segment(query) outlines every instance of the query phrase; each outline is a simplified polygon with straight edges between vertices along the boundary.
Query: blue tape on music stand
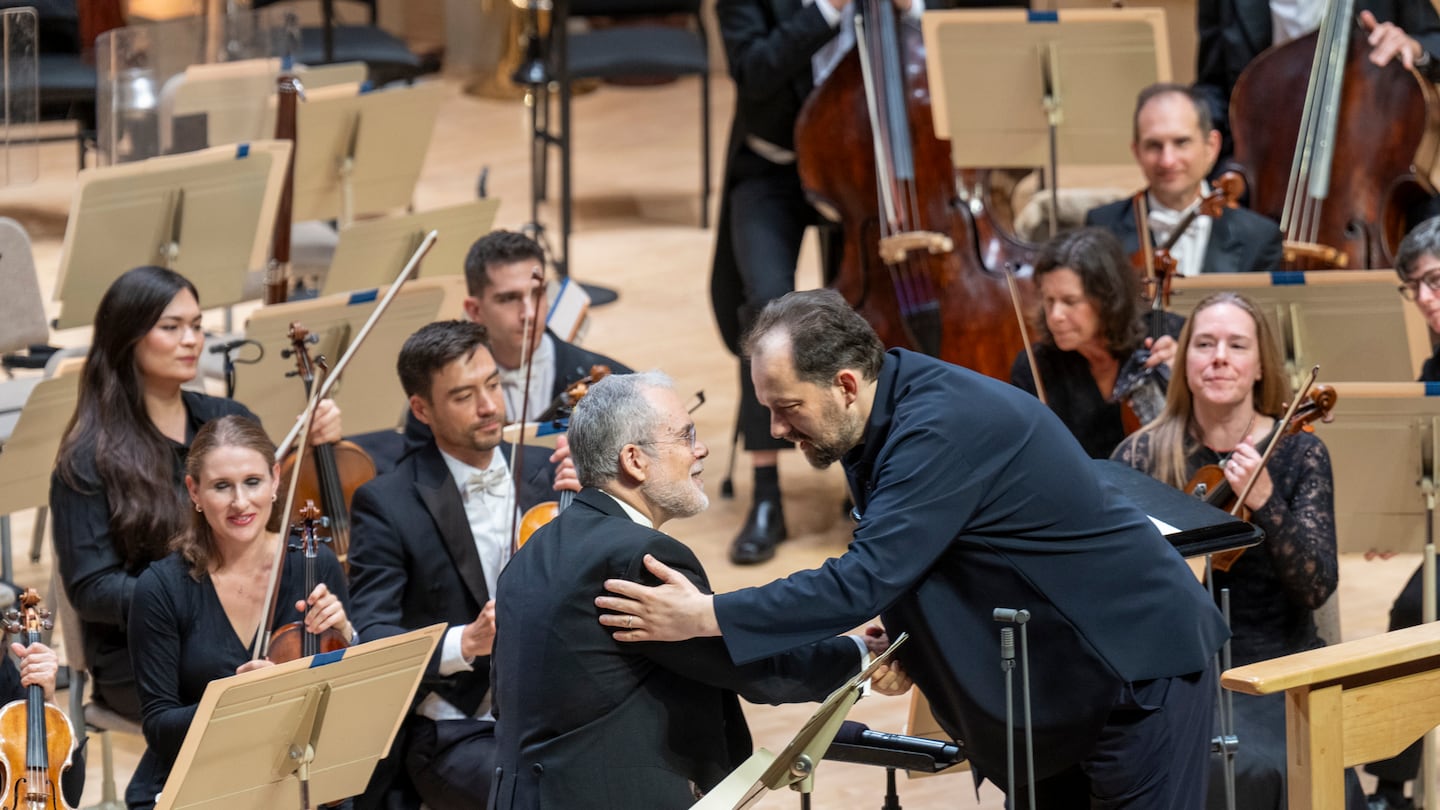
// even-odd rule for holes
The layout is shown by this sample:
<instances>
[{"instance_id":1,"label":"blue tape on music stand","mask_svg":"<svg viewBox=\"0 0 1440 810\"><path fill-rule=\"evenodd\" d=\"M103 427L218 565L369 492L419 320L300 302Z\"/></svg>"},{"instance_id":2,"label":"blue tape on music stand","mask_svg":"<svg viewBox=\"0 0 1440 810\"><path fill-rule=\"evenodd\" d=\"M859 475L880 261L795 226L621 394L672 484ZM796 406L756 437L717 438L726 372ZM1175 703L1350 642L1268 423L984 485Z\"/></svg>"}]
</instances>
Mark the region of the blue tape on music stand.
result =
<instances>
[{"instance_id":1,"label":"blue tape on music stand","mask_svg":"<svg viewBox=\"0 0 1440 810\"><path fill-rule=\"evenodd\" d=\"M1436 396L1440 396L1440 382L1424 382L1424 395L1428 397Z\"/></svg>"},{"instance_id":2,"label":"blue tape on music stand","mask_svg":"<svg viewBox=\"0 0 1440 810\"><path fill-rule=\"evenodd\" d=\"M537 438L553 435L562 435L568 432L568 419L557 419L549 422L538 424L536 431Z\"/></svg>"},{"instance_id":3,"label":"blue tape on music stand","mask_svg":"<svg viewBox=\"0 0 1440 810\"><path fill-rule=\"evenodd\" d=\"M1058 23L1058 12L1054 11L1041 11L1031 10L1027 12L1027 21L1033 23Z\"/></svg>"},{"instance_id":4,"label":"blue tape on music stand","mask_svg":"<svg viewBox=\"0 0 1440 810\"><path fill-rule=\"evenodd\" d=\"M236 159L244 159L249 156L250 146L248 143L239 143L236 148Z\"/></svg>"},{"instance_id":5,"label":"blue tape on music stand","mask_svg":"<svg viewBox=\"0 0 1440 810\"><path fill-rule=\"evenodd\" d=\"M352 293L346 305L355 305L373 302L378 299L378 288L364 291Z\"/></svg>"},{"instance_id":6,"label":"blue tape on music stand","mask_svg":"<svg viewBox=\"0 0 1440 810\"><path fill-rule=\"evenodd\" d=\"M1305 273L1301 271L1274 271L1270 273L1272 286L1302 286L1306 284Z\"/></svg>"},{"instance_id":7,"label":"blue tape on music stand","mask_svg":"<svg viewBox=\"0 0 1440 810\"><path fill-rule=\"evenodd\" d=\"M313 656L310 668L313 668L336 662L342 659L346 650L343 648L327 653L321 653Z\"/></svg>"}]
</instances>

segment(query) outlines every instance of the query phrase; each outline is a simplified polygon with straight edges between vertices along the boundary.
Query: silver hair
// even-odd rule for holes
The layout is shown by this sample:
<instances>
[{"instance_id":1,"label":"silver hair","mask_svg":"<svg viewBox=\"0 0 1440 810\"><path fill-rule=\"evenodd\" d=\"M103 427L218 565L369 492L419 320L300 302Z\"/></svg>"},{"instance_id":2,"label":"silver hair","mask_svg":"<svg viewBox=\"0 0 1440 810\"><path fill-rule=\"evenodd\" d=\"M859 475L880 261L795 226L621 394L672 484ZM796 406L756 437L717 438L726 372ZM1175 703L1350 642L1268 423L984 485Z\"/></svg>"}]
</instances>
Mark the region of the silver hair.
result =
<instances>
[{"instance_id":1,"label":"silver hair","mask_svg":"<svg viewBox=\"0 0 1440 810\"><path fill-rule=\"evenodd\" d=\"M1409 276L1418 260L1427 255L1440 259L1440 217L1432 217L1419 224L1406 235L1398 247L1394 263L1396 272L1402 280L1408 280Z\"/></svg>"},{"instance_id":2,"label":"silver hair","mask_svg":"<svg viewBox=\"0 0 1440 810\"><path fill-rule=\"evenodd\" d=\"M569 445L580 483L586 487L599 487L616 479L620 470L620 453L625 444L641 444L652 440L663 419L645 395L646 391L657 389L674 390L673 381L661 371L650 371L642 373L609 375L591 386L572 413L568 434Z\"/></svg>"}]
</instances>

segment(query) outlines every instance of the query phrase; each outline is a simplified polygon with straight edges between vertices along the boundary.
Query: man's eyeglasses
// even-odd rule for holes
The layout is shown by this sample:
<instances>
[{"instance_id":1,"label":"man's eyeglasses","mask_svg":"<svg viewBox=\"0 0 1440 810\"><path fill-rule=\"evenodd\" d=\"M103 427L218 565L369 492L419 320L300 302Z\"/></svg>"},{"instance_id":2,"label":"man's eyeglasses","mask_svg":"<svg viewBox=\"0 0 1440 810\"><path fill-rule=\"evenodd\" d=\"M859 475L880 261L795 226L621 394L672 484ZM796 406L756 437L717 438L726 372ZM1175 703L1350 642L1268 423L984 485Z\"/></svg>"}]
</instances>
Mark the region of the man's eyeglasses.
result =
<instances>
[{"instance_id":1,"label":"man's eyeglasses","mask_svg":"<svg viewBox=\"0 0 1440 810\"><path fill-rule=\"evenodd\" d=\"M1417 301L1419 296L1419 289L1422 284L1433 294L1440 294L1440 270L1432 270L1418 279L1408 279L1397 288L1402 297L1409 301Z\"/></svg>"},{"instance_id":2,"label":"man's eyeglasses","mask_svg":"<svg viewBox=\"0 0 1440 810\"><path fill-rule=\"evenodd\" d=\"M637 442L637 444L646 445L654 445L672 443L688 444L690 451L693 453L695 449L697 438L697 434L695 425L691 424L682 435L673 435L667 438L653 439Z\"/></svg>"}]
</instances>

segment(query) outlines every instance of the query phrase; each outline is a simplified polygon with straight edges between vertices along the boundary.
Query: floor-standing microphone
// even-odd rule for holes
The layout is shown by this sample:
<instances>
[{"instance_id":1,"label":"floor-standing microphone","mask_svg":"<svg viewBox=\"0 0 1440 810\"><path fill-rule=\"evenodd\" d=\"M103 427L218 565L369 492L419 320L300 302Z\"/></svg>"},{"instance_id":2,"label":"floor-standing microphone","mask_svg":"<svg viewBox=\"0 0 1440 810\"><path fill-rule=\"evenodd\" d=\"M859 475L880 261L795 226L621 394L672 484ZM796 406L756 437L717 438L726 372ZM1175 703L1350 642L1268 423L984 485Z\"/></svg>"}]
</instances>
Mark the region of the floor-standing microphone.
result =
<instances>
[{"instance_id":1,"label":"floor-standing microphone","mask_svg":"<svg viewBox=\"0 0 1440 810\"><path fill-rule=\"evenodd\" d=\"M1026 779L1028 790L1028 803L1030 810L1035 810L1036 805L1029 674L1027 624L1031 616L1027 609L996 608L991 617L998 622L1020 625L1020 661L1024 723L1024 741L1026 757ZM1008 778L1006 807L1014 810L1013 795L1015 788L1014 758L1013 675L1015 661L1014 628L1006 627L1001 630L1001 664L1005 674L1007 729L1007 754Z\"/></svg>"}]
</instances>

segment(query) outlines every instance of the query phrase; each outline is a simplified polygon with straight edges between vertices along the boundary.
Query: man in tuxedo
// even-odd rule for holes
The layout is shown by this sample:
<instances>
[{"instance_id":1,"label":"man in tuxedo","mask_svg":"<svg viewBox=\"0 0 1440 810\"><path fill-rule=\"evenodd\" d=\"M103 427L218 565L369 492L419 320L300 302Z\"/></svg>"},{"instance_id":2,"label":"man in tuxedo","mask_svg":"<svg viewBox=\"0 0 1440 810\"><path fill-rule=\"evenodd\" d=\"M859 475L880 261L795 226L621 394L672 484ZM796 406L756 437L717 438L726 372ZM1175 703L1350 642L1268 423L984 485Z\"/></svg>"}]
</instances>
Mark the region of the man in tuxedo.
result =
<instances>
[{"instance_id":1,"label":"man in tuxedo","mask_svg":"<svg viewBox=\"0 0 1440 810\"><path fill-rule=\"evenodd\" d=\"M467 255L464 268L468 295L463 304L466 318L489 329L491 351L499 370L504 399L504 412L511 421L520 421L525 387L525 357L531 357L530 398L524 420L540 417L571 384L589 375L592 365L606 365L615 373L630 373L630 369L616 360L564 341L542 325L547 309L545 285L536 283L535 274L539 270L543 278L544 258L540 245L524 234L497 229L474 242ZM541 327L532 322L538 310ZM524 342L527 336L531 341L527 350Z\"/></svg>"},{"instance_id":2,"label":"man in tuxedo","mask_svg":"<svg viewBox=\"0 0 1440 810\"><path fill-rule=\"evenodd\" d=\"M1214 129L1209 110L1193 91L1182 85L1161 83L1146 88L1139 94L1134 115L1132 151L1148 183L1144 195L1150 243L1159 244L1169 239L1184 218L1186 209L1212 191L1205 179L1219 152L1220 134ZM1265 272L1278 270L1283 245L1278 224L1244 208L1226 209L1220 217L1196 216L1171 250L1179 275L1192 276L1204 272ZM1088 211L1085 224L1107 228L1118 237L1128 255L1140 249L1135 197L1130 197Z\"/></svg>"},{"instance_id":3,"label":"man in tuxedo","mask_svg":"<svg viewBox=\"0 0 1440 810\"><path fill-rule=\"evenodd\" d=\"M686 809L751 754L752 744L736 692L752 701L770 703L821 700L858 670L865 641L832 637L798 651L737 667L715 638L678 644L623 645L597 624L594 600L607 576L652 581L641 562L649 555L666 561L692 586L709 592L705 572L689 548L659 530L669 520L697 514L708 506L700 475L708 450L668 379L658 372L610 377L593 386L572 417L569 437L582 489L572 505L534 535L500 578L494 663L498 743L491 810L642 808L656 810ZM889 640L872 639L876 649L884 649Z\"/></svg>"},{"instance_id":4,"label":"man in tuxedo","mask_svg":"<svg viewBox=\"0 0 1440 810\"><path fill-rule=\"evenodd\" d=\"M1001 783L1006 779L1006 705L996 610L1027 609L1038 807L1128 807L1203 808L1216 678L1210 659L1228 634L1223 619L1184 562L1141 511L1096 477L1095 466L1059 419L1031 395L983 375L904 349L885 351L873 329L832 290L791 293L766 307L747 341L758 398L771 410L774 435L793 441L816 468L842 461L860 518L848 551L815 570L800 571L769 585L711 596L657 562L646 567L665 583L655 588L618 578L607 581L601 620L620 641L647 642L722 636L733 661L751 661L808 643L880 614L889 633L909 632L910 640L897 654L946 731L961 741L978 774ZM1001 785L1024 807L1023 788Z\"/></svg>"},{"instance_id":5,"label":"man in tuxedo","mask_svg":"<svg viewBox=\"0 0 1440 810\"><path fill-rule=\"evenodd\" d=\"M424 675L414 706L389 757L381 763L360 803L360 807L417 808L421 800L433 810L482 807L488 793L494 742L490 702L490 653L495 631L496 579L509 557L518 495L507 457L512 448L499 442L504 413L499 372L486 344L486 329L478 324L459 320L428 324L405 341L396 365L414 417L432 431L430 441L404 457L395 469L362 486L353 497L350 569L353 619L365 639L385 637L444 622L450 626ZM518 498L522 510L547 497L553 475L556 487L578 488L572 473L557 475L545 449L526 447Z\"/></svg>"},{"instance_id":6,"label":"man in tuxedo","mask_svg":"<svg viewBox=\"0 0 1440 810\"><path fill-rule=\"evenodd\" d=\"M737 428L754 467L753 501L744 526L731 545L730 558L736 564L754 564L770 559L786 533L777 469L778 451L788 446L768 435L768 416L755 399L747 362L739 350L739 338L753 316L769 301L794 289L796 266L805 229L821 221L803 194L795 164L794 129L801 108L813 88L820 85L854 45L853 7L848 0L719 0L716 8L730 72L736 86L736 108L729 140L711 282L712 305L723 340L740 359L740 409ZM893 0L897 8L916 20L924 8L922 0Z\"/></svg>"},{"instance_id":7,"label":"man in tuxedo","mask_svg":"<svg viewBox=\"0 0 1440 810\"><path fill-rule=\"evenodd\" d=\"M1230 97L1239 75L1262 51L1317 30L1326 6L1325 0L1294 0L1276 4L1265 0L1197 0L1197 66L1195 90L1211 112L1222 136L1221 163L1233 153L1229 122ZM1373 64L1382 65L1398 60L1407 67L1415 67L1430 81L1440 80L1440 66L1433 57L1440 53L1440 17L1431 3L1420 0L1357 0L1356 8L1365 24L1374 28L1367 33L1352 32L1353 36L1367 35ZM1303 85L1293 90L1301 96L1306 91Z\"/></svg>"}]
</instances>

